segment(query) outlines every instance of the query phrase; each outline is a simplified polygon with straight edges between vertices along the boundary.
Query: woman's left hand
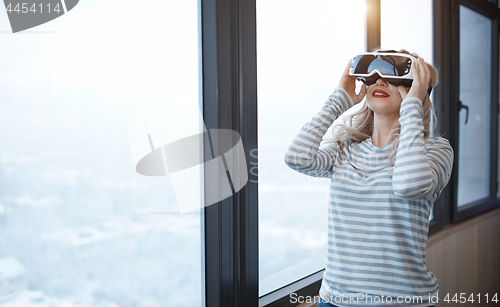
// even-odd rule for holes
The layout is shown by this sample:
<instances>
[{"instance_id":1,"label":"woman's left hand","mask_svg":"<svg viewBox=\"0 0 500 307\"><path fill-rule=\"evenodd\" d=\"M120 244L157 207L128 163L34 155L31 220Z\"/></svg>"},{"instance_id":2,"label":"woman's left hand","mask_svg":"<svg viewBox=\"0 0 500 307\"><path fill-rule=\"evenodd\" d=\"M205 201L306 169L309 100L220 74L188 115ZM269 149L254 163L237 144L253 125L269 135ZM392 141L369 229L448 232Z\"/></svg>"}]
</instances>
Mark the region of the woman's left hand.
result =
<instances>
[{"instance_id":1,"label":"woman's left hand","mask_svg":"<svg viewBox=\"0 0 500 307\"><path fill-rule=\"evenodd\" d=\"M423 102L428 92L428 89L431 76L431 73L426 63L422 58L418 58L417 61L412 62L413 78L413 82L411 87L409 91L403 86L399 86L398 89L403 100L407 97L414 97L419 98Z\"/></svg>"},{"instance_id":2,"label":"woman's left hand","mask_svg":"<svg viewBox=\"0 0 500 307\"><path fill-rule=\"evenodd\" d=\"M352 76L349 75L349 70L352 62L352 58L348 63L343 73L338 86L343 88L349 95L354 103L355 104L356 104L360 103L366 94L367 92L367 87L364 83L361 87L360 92L356 94L356 78Z\"/></svg>"}]
</instances>

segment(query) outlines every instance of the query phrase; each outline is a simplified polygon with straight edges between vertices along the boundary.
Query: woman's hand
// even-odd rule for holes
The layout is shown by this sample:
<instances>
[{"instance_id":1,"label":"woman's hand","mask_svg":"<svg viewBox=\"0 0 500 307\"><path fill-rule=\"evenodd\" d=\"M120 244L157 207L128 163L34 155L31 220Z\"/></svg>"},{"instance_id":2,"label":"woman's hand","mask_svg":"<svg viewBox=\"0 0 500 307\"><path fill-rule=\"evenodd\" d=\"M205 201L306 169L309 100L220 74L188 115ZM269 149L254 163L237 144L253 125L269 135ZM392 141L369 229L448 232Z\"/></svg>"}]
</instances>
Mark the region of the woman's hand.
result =
<instances>
[{"instance_id":1,"label":"woman's hand","mask_svg":"<svg viewBox=\"0 0 500 307\"><path fill-rule=\"evenodd\" d=\"M356 78L349 75L349 70L352 62L352 58L348 64L344 71L340 80L338 86L343 88L349 95L355 104L357 104L362 101L362 100L366 94L367 90L367 88L365 84L362 85L360 92L357 95L355 91L356 85Z\"/></svg>"},{"instance_id":2,"label":"woman's hand","mask_svg":"<svg viewBox=\"0 0 500 307\"><path fill-rule=\"evenodd\" d=\"M423 102L428 92L428 89L431 76L431 73L426 63L422 58L418 58L416 62L412 62L413 78L413 82L411 87L409 91L403 86L399 86L398 89L403 100L407 97L414 97L418 98Z\"/></svg>"}]
</instances>

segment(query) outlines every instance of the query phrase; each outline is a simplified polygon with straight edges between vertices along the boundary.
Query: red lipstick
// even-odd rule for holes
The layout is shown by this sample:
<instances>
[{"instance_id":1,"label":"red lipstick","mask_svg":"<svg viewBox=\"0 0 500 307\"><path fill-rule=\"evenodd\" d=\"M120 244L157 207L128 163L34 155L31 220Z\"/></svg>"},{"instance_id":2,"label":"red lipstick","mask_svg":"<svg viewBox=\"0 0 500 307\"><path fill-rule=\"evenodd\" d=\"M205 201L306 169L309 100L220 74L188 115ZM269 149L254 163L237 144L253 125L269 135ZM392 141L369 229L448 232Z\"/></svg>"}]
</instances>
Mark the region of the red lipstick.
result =
<instances>
[{"instance_id":1,"label":"red lipstick","mask_svg":"<svg viewBox=\"0 0 500 307\"><path fill-rule=\"evenodd\" d=\"M384 91L382 90L376 89L378 90L373 91L372 96L373 97L377 98L381 98L390 97L390 95Z\"/></svg>"}]
</instances>

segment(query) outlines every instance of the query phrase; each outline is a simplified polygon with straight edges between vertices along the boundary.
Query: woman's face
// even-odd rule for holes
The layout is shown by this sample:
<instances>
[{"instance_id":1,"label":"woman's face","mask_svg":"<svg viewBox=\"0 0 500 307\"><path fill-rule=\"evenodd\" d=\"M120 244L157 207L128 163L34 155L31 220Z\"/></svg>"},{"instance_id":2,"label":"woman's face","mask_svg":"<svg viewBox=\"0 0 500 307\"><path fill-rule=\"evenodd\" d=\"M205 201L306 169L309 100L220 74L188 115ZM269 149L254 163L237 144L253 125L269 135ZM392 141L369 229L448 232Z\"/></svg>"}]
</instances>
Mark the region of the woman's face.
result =
<instances>
[{"instance_id":1,"label":"woman's face","mask_svg":"<svg viewBox=\"0 0 500 307\"><path fill-rule=\"evenodd\" d=\"M366 98L368 107L376 113L399 113L400 107L402 99L401 95L397 87L389 83L383 78L378 78L376 83L368 86Z\"/></svg>"}]
</instances>

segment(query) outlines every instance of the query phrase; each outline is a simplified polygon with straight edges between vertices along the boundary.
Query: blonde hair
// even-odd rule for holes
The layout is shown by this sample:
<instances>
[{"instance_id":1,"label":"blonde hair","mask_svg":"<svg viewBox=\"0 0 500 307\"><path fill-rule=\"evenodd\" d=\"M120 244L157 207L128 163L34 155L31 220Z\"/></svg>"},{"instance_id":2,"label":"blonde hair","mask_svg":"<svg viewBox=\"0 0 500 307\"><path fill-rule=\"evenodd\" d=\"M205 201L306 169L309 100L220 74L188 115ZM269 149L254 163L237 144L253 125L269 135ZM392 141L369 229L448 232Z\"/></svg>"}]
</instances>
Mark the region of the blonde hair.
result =
<instances>
[{"instance_id":1,"label":"blonde hair","mask_svg":"<svg viewBox=\"0 0 500 307\"><path fill-rule=\"evenodd\" d=\"M344 117L344 123L341 123L334 126L332 132L332 136L330 140L325 140L325 143L337 143L337 150L341 151L352 142L361 142L372 136L373 132L374 112L369 108L365 98L359 111L350 116ZM431 130L430 124L431 120L431 115L434 116L435 122L436 125L436 116L435 116L432 103L428 93L422 103L423 111L424 139L426 139L430 136ZM391 149L391 153L389 157L389 163L394 164L394 160L399 142L400 126L399 120L392 128L392 134L394 138ZM434 87L438 84L438 75L437 68L430 64L426 63L431 73L431 86ZM397 52L408 54L418 58L420 56L402 49ZM376 50L374 52L384 51L382 50Z\"/></svg>"}]
</instances>

